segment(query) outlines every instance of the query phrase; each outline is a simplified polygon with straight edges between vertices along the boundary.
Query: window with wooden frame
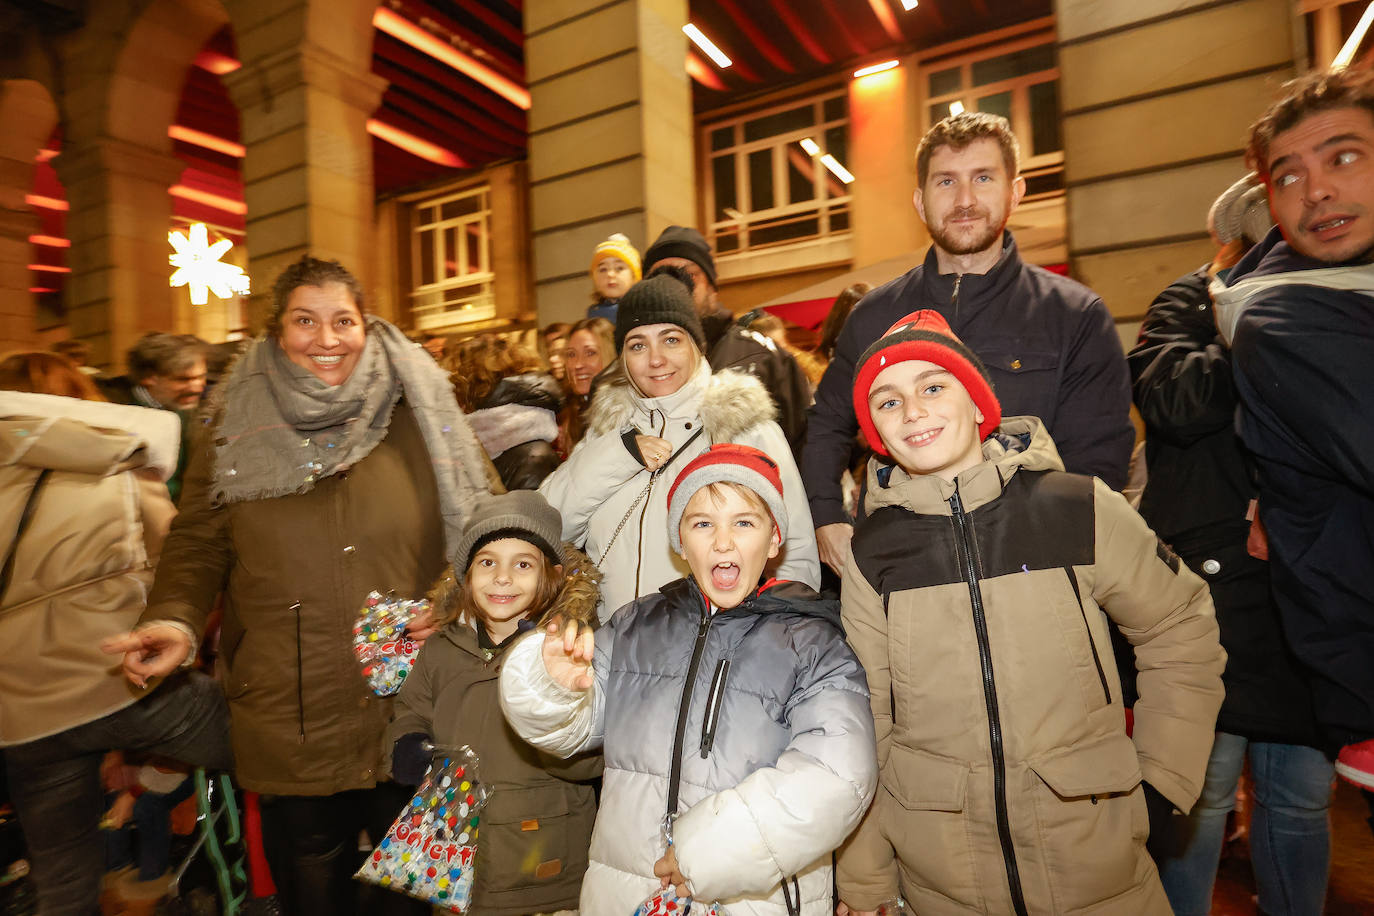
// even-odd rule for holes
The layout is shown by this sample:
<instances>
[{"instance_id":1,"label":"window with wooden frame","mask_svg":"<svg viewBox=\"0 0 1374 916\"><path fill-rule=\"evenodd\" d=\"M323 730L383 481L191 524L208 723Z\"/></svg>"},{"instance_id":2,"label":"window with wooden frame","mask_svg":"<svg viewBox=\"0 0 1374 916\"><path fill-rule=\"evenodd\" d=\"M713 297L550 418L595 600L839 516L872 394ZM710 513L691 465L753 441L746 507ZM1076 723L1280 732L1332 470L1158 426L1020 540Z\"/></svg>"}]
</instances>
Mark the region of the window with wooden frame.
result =
<instances>
[{"instance_id":1,"label":"window with wooden frame","mask_svg":"<svg viewBox=\"0 0 1374 916\"><path fill-rule=\"evenodd\" d=\"M491 217L489 188L482 185L415 202L412 212L412 270L415 284L411 294L413 323L417 330L444 329L494 318L496 313L491 262Z\"/></svg>"},{"instance_id":2,"label":"window with wooden frame","mask_svg":"<svg viewBox=\"0 0 1374 916\"><path fill-rule=\"evenodd\" d=\"M1059 73L1054 43L1037 35L988 51L922 63L921 68L926 82L927 106L926 128L960 110L989 112L1007 118L1021 146L1021 171L1027 182L1026 201L1062 196L1064 191L1063 154L1058 89Z\"/></svg>"},{"instance_id":3,"label":"window with wooden frame","mask_svg":"<svg viewBox=\"0 0 1374 916\"><path fill-rule=\"evenodd\" d=\"M807 99L790 101L703 124L700 133L706 169L706 211L708 215L708 237L719 257L849 233L850 184L855 178L846 168L848 149L848 103L846 90L840 87Z\"/></svg>"}]
</instances>

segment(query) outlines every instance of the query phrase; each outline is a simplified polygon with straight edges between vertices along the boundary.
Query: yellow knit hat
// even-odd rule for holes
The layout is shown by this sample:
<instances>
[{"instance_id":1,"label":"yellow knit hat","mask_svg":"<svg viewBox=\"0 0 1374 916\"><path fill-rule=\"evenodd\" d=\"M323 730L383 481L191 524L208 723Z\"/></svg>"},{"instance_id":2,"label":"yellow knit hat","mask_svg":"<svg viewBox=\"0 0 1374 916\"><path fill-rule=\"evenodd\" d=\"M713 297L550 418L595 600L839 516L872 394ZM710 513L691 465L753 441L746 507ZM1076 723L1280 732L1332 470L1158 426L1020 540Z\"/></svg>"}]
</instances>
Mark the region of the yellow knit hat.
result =
<instances>
[{"instance_id":1,"label":"yellow knit hat","mask_svg":"<svg viewBox=\"0 0 1374 916\"><path fill-rule=\"evenodd\" d=\"M608 239L601 243L595 248L591 262L590 272L594 275L598 263L606 257L614 257L620 259L630 267L635 283L641 279L641 258L639 253L633 246L626 235L619 233L613 233Z\"/></svg>"}]
</instances>

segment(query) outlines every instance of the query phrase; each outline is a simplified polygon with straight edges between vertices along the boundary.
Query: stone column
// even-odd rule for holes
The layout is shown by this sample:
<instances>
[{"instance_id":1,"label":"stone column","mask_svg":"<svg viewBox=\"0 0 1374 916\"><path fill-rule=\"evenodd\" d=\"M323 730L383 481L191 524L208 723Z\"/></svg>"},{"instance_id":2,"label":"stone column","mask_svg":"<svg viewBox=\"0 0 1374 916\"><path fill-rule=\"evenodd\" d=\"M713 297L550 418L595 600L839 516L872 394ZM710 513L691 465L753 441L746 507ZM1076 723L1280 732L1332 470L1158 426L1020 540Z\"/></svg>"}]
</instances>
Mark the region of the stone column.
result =
<instances>
[{"instance_id":1,"label":"stone column","mask_svg":"<svg viewBox=\"0 0 1374 916\"><path fill-rule=\"evenodd\" d=\"M856 268L916 251L912 266L920 262L930 238L911 201L916 187L915 149L920 142L923 104L922 75L914 55L902 58L900 67L849 81L849 169L863 178L851 184L851 217Z\"/></svg>"},{"instance_id":2,"label":"stone column","mask_svg":"<svg viewBox=\"0 0 1374 916\"><path fill-rule=\"evenodd\" d=\"M525 67L532 98L529 120L529 168L536 305L540 324L583 317L590 300L589 260L595 246L613 232L624 232L641 252L668 224L696 225L693 122L689 79L685 73L687 0L632 0L608 5L601 0L543 0L525 5Z\"/></svg>"},{"instance_id":3,"label":"stone column","mask_svg":"<svg viewBox=\"0 0 1374 916\"><path fill-rule=\"evenodd\" d=\"M177 157L120 139L102 137L68 146L54 161L70 202L66 233L72 242L67 261L71 268L65 297L71 337L84 339L92 348L92 363L123 372L123 353L146 331L189 332L192 326L189 301L175 295L169 284L170 271L168 235L172 211L168 188L178 180L184 166Z\"/></svg>"},{"instance_id":4,"label":"stone column","mask_svg":"<svg viewBox=\"0 0 1374 916\"><path fill-rule=\"evenodd\" d=\"M245 65L223 80L241 113L241 135L247 151L243 167L247 213L247 239L252 292L250 324L260 329L270 304L270 287L280 270L305 253L342 262L371 290L377 275L371 147L366 122L378 105L387 82L317 43L288 41L291 30L273 19L239 30L239 51Z\"/></svg>"},{"instance_id":5,"label":"stone column","mask_svg":"<svg viewBox=\"0 0 1374 916\"><path fill-rule=\"evenodd\" d=\"M21 194L19 208L7 200L0 204L0 353L11 349L28 348L35 345L35 311L33 295L29 292L31 276L28 266L32 252L28 237L37 230L38 220L31 210L23 206ZM4 169L5 163L0 163L0 170Z\"/></svg>"},{"instance_id":6,"label":"stone column","mask_svg":"<svg viewBox=\"0 0 1374 916\"><path fill-rule=\"evenodd\" d=\"M1249 124L1260 114L1281 83L1293 75L1293 5L1287 0L1138 0L1132 4L1098 0L1057 0L1070 256L1075 275L1102 295L1129 343L1152 298L1176 278L1210 260L1215 250L1206 230L1206 213L1217 196L1245 173L1243 150Z\"/></svg>"}]
</instances>

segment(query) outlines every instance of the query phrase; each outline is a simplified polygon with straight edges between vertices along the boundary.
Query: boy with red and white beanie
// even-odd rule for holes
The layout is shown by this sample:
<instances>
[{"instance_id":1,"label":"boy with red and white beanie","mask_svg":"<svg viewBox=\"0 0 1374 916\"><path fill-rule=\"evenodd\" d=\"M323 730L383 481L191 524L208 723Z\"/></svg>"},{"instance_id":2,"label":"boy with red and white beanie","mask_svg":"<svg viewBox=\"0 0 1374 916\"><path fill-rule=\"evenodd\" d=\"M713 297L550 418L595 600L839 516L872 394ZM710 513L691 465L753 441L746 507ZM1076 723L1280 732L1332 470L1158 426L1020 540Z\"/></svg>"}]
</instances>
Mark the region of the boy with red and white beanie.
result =
<instances>
[{"instance_id":1,"label":"boy with red and white beanie","mask_svg":"<svg viewBox=\"0 0 1374 916\"><path fill-rule=\"evenodd\" d=\"M1222 692L1224 659L1207 587L1160 542L1124 499L1096 478L1066 473L1043 423L1035 417L1004 417L985 368L934 310L907 315L864 353L855 372L854 404L863 430L879 456L869 462L867 493L843 581L843 619L852 646L868 672L881 772L877 799L838 859L838 889L851 914L871 913L900 896L920 913L1046 914L1092 910L1163 916L1171 912L1146 846L1149 807L1187 810L1199 796ZM1139 674L1134 733L1129 735L1108 629L1115 624L1133 645Z\"/></svg>"},{"instance_id":2,"label":"boy with red and white beanie","mask_svg":"<svg viewBox=\"0 0 1374 916\"><path fill-rule=\"evenodd\" d=\"M652 894L689 896L703 904L718 902L733 916L829 916L833 911L831 854L868 808L876 782L875 744L863 671L844 639L837 603L799 583L759 579L786 535L788 522L778 464L758 448L718 443L685 465L668 492L668 538L692 573L620 609L595 634L556 624L512 647L501 676L503 709L517 732L536 747L562 757L602 749L605 761L603 790L581 900L582 913L631 913ZM670 844L657 840L667 814Z\"/></svg>"}]
</instances>

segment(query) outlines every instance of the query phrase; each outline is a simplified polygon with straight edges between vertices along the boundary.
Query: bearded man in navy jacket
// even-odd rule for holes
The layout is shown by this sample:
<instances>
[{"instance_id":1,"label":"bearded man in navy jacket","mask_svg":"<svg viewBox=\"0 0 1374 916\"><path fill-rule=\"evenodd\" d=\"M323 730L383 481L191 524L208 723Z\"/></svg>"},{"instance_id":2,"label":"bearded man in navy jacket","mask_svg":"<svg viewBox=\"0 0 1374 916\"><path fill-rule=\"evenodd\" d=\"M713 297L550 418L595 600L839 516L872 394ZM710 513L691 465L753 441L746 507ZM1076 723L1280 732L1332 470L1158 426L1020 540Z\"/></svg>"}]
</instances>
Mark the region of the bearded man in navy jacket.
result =
<instances>
[{"instance_id":1,"label":"bearded man in navy jacket","mask_svg":"<svg viewBox=\"0 0 1374 916\"><path fill-rule=\"evenodd\" d=\"M852 401L855 360L902 317L921 309L934 309L987 367L1007 416L1033 415L1045 422L1068 471L1095 475L1116 490L1124 486L1135 433L1128 418L1131 402L1129 376L1122 346L1109 312L1097 294L1072 280L1022 262L1006 222L1026 191L1019 173L1019 145L1006 119L989 113L969 112L948 117L932 127L918 146L915 207L934 241L922 265L864 296L848 318L810 410L800 469L809 497L821 558L839 573L853 528L842 506L841 483L858 429Z\"/></svg>"}]
</instances>

